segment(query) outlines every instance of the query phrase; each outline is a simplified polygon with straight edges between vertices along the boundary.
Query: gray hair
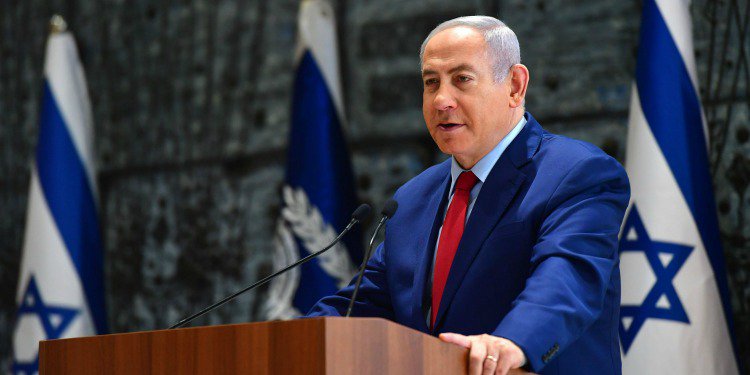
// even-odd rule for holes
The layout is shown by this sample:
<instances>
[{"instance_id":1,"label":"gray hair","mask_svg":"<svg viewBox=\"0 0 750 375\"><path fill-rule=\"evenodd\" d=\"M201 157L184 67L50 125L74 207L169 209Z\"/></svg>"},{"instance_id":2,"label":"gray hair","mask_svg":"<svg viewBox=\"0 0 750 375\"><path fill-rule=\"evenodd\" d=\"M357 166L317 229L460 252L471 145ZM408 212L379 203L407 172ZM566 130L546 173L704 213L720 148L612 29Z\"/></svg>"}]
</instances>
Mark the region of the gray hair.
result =
<instances>
[{"instance_id":1,"label":"gray hair","mask_svg":"<svg viewBox=\"0 0 750 375\"><path fill-rule=\"evenodd\" d=\"M483 33L484 39L488 47L487 52L493 60L493 68L495 72L495 81L499 82L504 80L512 66L521 62L519 42L514 32L506 25L501 21L495 18L487 16L466 16L449 20L442 23L432 30L423 42L420 49L420 65L423 60L426 45L435 34L450 28L463 26L471 28Z\"/></svg>"}]
</instances>

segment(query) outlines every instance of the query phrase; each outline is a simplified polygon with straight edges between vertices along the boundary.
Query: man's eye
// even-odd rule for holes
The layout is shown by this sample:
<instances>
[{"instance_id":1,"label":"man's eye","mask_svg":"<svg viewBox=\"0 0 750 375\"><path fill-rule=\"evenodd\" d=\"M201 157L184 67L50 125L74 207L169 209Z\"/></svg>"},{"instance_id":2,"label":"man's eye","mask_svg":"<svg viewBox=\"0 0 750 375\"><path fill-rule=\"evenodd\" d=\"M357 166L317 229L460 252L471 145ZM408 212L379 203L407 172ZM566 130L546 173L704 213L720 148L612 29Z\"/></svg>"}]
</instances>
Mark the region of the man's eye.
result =
<instances>
[{"instance_id":1,"label":"man's eye","mask_svg":"<svg viewBox=\"0 0 750 375\"><path fill-rule=\"evenodd\" d=\"M457 76L457 81L462 82L467 82L471 81L471 77L461 75L463 76Z\"/></svg>"},{"instance_id":2,"label":"man's eye","mask_svg":"<svg viewBox=\"0 0 750 375\"><path fill-rule=\"evenodd\" d=\"M433 78L429 78L424 81L424 85L426 86L430 86L435 84L437 83L437 79Z\"/></svg>"}]
</instances>

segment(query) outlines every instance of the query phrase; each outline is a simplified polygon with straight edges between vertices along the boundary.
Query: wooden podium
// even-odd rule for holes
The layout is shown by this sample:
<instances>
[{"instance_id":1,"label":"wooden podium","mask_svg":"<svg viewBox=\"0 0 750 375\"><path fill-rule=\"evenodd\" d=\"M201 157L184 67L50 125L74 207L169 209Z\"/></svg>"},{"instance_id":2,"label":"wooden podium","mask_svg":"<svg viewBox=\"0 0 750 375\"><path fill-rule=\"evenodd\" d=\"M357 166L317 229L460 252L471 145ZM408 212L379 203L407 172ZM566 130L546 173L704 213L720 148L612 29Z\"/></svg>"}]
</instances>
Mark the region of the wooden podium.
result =
<instances>
[{"instance_id":1,"label":"wooden podium","mask_svg":"<svg viewBox=\"0 0 750 375\"><path fill-rule=\"evenodd\" d=\"M44 341L40 343L39 374L367 374L466 374L468 367L468 350L442 342L436 338L382 319L370 318L312 318L306 319L141 332Z\"/></svg>"}]
</instances>

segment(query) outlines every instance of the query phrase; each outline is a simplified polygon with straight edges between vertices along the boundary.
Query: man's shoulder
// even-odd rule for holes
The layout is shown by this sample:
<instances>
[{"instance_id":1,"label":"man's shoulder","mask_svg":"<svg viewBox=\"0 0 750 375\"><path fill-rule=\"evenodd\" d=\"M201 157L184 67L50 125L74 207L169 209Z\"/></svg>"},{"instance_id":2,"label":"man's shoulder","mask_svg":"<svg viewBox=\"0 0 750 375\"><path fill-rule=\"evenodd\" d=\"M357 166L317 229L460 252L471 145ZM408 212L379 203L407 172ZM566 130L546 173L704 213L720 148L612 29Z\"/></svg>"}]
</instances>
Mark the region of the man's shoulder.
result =
<instances>
[{"instance_id":1,"label":"man's shoulder","mask_svg":"<svg viewBox=\"0 0 750 375\"><path fill-rule=\"evenodd\" d=\"M542 134L542 141L540 147L540 151L546 151L561 155L568 155L572 158L584 158L594 156L607 155L600 148L588 142L581 140L572 138L562 135L548 132L545 129Z\"/></svg>"},{"instance_id":2,"label":"man's shoulder","mask_svg":"<svg viewBox=\"0 0 750 375\"><path fill-rule=\"evenodd\" d=\"M450 169L451 161L450 158L438 164L431 166L405 183L397 190L396 195L415 195L424 194L428 192L432 192L443 184L450 174Z\"/></svg>"},{"instance_id":3,"label":"man's shoulder","mask_svg":"<svg viewBox=\"0 0 750 375\"><path fill-rule=\"evenodd\" d=\"M604 161L608 164L613 163L621 168L618 162L595 145L587 142L548 132L530 113L526 112L527 123L525 127L509 147L509 153L515 165L519 167L530 161L533 166L540 167L551 166L559 170L571 168L583 160L591 160Z\"/></svg>"},{"instance_id":4,"label":"man's shoulder","mask_svg":"<svg viewBox=\"0 0 750 375\"><path fill-rule=\"evenodd\" d=\"M611 165L613 168L624 169L616 159L606 153L598 147L588 142L564 136L543 131L539 149L534 158L535 161L553 165L557 168L567 169L586 161L596 161Z\"/></svg>"},{"instance_id":5,"label":"man's shoulder","mask_svg":"<svg viewBox=\"0 0 750 375\"><path fill-rule=\"evenodd\" d=\"M545 131L537 121L532 119L531 124L529 139L538 139L534 142L529 142L529 145L535 145L536 150L530 153L529 163L520 168L546 184L555 181L561 182L567 180L575 185L586 186L614 180L618 181L618 185L629 185L627 175L623 166L613 157L606 153L598 147L588 142Z\"/></svg>"},{"instance_id":6,"label":"man's shoulder","mask_svg":"<svg viewBox=\"0 0 750 375\"><path fill-rule=\"evenodd\" d=\"M527 166L533 168L534 180L538 183L555 185L554 190L562 194L566 192L574 192L590 187L607 185L614 189L627 193L629 189L629 181L624 167L613 157L591 143L544 131L538 150Z\"/></svg>"}]
</instances>

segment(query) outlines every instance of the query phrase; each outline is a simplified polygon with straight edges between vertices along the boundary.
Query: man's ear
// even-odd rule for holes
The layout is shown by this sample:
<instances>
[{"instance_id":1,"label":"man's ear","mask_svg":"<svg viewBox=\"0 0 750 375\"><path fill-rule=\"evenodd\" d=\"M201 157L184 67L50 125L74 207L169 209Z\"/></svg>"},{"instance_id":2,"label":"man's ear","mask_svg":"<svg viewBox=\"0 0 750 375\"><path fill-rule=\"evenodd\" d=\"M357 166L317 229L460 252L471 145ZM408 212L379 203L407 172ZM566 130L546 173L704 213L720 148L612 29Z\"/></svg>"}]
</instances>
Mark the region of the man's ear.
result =
<instances>
[{"instance_id":1,"label":"man's ear","mask_svg":"<svg viewBox=\"0 0 750 375\"><path fill-rule=\"evenodd\" d=\"M511 67L509 74L510 84L510 99L509 103L511 108L516 108L523 105L529 80L529 71L527 67L522 64L516 64Z\"/></svg>"}]
</instances>

